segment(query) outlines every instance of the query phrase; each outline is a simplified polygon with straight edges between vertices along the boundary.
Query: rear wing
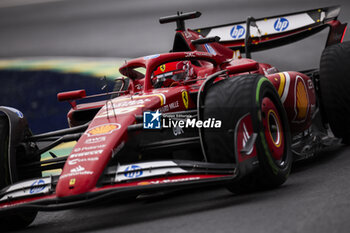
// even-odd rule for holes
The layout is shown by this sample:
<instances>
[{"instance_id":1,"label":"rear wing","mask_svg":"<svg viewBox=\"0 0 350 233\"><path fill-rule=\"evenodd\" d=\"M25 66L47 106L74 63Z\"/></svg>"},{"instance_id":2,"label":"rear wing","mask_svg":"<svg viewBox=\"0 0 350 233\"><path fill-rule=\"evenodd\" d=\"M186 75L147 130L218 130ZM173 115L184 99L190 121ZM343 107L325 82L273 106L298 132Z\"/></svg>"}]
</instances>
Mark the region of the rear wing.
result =
<instances>
[{"instance_id":1,"label":"rear wing","mask_svg":"<svg viewBox=\"0 0 350 233\"><path fill-rule=\"evenodd\" d=\"M245 21L209 27L195 29L193 30L205 37L210 37L219 36L221 39L219 43L234 50L240 50L240 52L246 53L246 57L250 57L250 52L259 51L284 45L303 39L321 31L326 28L330 28L326 46L342 42L346 29L347 23L342 24L337 20L340 10L340 6L329 7L316 9L287 14L256 19L250 17Z\"/></svg>"}]
</instances>

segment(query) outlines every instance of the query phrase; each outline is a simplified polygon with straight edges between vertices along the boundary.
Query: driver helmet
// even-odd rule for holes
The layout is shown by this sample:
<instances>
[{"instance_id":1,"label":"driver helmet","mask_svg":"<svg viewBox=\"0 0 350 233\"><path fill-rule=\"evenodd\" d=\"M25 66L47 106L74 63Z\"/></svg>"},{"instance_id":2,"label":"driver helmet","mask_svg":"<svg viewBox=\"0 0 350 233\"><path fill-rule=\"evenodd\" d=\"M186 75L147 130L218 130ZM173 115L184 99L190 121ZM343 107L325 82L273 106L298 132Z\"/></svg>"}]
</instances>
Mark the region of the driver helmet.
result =
<instances>
[{"instance_id":1,"label":"driver helmet","mask_svg":"<svg viewBox=\"0 0 350 233\"><path fill-rule=\"evenodd\" d=\"M178 82L187 80L193 77L194 72L190 61L177 61L175 62L171 62L160 65L154 72L154 76L158 79L163 79L164 82L167 79L171 79Z\"/></svg>"}]
</instances>

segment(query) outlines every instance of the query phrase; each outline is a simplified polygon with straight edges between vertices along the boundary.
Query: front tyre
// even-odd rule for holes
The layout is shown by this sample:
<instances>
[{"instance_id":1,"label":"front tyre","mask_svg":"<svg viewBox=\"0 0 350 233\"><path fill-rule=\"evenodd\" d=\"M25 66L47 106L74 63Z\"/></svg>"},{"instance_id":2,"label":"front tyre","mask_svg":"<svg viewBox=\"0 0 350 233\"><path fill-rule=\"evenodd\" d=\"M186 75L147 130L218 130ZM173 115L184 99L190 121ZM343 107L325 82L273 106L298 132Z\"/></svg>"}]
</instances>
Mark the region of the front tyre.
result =
<instances>
[{"instance_id":1,"label":"front tyre","mask_svg":"<svg viewBox=\"0 0 350 233\"><path fill-rule=\"evenodd\" d=\"M228 189L235 193L239 193L274 188L283 184L287 179L291 169L292 160L291 147L291 139L287 116L279 97L275 89L268 79L263 76L254 74L235 77L218 82L211 87L205 97L205 107L203 113L204 119L213 118L222 120L222 127L219 131L207 130L204 131L204 142L205 142L208 161L214 162L237 163L241 172L243 170L240 166L248 161L256 152L257 160L259 165L257 169L245 169L244 175L240 180L229 185ZM242 149L253 134L255 134L256 140L253 148L249 151L242 155Z\"/></svg>"},{"instance_id":2,"label":"front tyre","mask_svg":"<svg viewBox=\"0 0 350 233\"><path fill-rule=\"evenodd\" d=\"M5 187L11 184L10 175L9 176L10 170L8 158L8 147L10 138L10 134L9 123L8 118L4 115L0 115L0 190ZM17 213L11 214L4 216L0 216L0 222L1 230L16 230L25 228L33 222L37 214L37 211L23 211Z\"/></svg>"}]
</instances>

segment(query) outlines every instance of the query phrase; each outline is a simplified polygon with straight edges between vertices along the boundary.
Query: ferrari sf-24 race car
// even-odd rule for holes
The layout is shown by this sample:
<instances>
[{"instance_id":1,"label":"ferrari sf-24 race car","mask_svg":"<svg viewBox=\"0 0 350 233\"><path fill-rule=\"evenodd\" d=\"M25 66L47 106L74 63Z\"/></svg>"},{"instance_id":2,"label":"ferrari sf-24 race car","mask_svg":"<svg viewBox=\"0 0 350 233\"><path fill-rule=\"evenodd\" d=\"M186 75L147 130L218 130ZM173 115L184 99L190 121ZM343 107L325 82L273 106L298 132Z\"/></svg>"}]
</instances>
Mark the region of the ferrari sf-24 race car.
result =
<instances>
[{"instance_id":1,"label":"ferrari sf-24 race car","mask_svg":"<svg viewBox=\"0 0 350 233\"><path fill-rule=\"evenodd\" d=\"M145 194L168 190L217 184L225 185L232 192L241 193L278 187L286 181L291 169L293 160L304 159L314 155L319 150L340 140L347 145L350 141L349 115L350 111L350 80L346 77L350 72L350 42L341 43L347 26L338 21L339 6L258 19L250 17L245 21L241 22L192 30L185 28L185 20L200 17L200 12L180 13L160 19L160 23L176 22L177 26L173 48L169 53L152 55L130 60L120 67L120 72L124 77L116 78L115 88L113 92L88 96L83 89L58 94L58 101L68 101L72 107L67 115L69 128L36 135L32 135L24 116L19 110L8 107L0 107L0 221L2 227L19 228L28 226L34 219L38 211L51 211L77 207L116 197ZM291 43L312 35L328 27L329 33L319 69L280 72L275 66L251 60L251 53ZM77 141L70 154L59 156L50 151L52 158L41 161L41 155L58 145L70 141ZM104 95L104 101L77 102ZM42 175L53 169L61 169L60 174Z\"/></svg>"}]
</instances>

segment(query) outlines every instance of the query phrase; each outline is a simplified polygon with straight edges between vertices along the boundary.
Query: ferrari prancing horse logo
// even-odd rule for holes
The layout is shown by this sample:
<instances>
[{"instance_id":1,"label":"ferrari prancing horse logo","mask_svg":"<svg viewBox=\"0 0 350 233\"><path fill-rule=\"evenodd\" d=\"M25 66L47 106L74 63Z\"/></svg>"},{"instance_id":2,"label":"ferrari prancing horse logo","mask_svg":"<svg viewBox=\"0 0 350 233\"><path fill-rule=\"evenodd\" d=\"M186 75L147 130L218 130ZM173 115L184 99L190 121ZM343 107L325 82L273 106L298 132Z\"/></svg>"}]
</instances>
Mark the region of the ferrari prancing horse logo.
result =
<instances>
[{"instance_id":1,"label":"ferrari prancing horse logo","mask_svg":"<svg viewBox=\"0 0 350 233\"><path fill-rule=\"evenodd\" d=\"M164 65L163 63L160 67L160 69L163 73L165 71L166 67L165 63Z\"/></svg>"},{"instance_id":2,"label":"ferrari prancing horse logo","mask_svg":"<svg viewBox=\"0 0 350 233\"><path fill-rule=\"evenodd\" d=\"M189 102L188 96L188 92L185 90L183 90L182 93L182 97L184 105L187 110Z\"/></svg>"}]
</instances>

